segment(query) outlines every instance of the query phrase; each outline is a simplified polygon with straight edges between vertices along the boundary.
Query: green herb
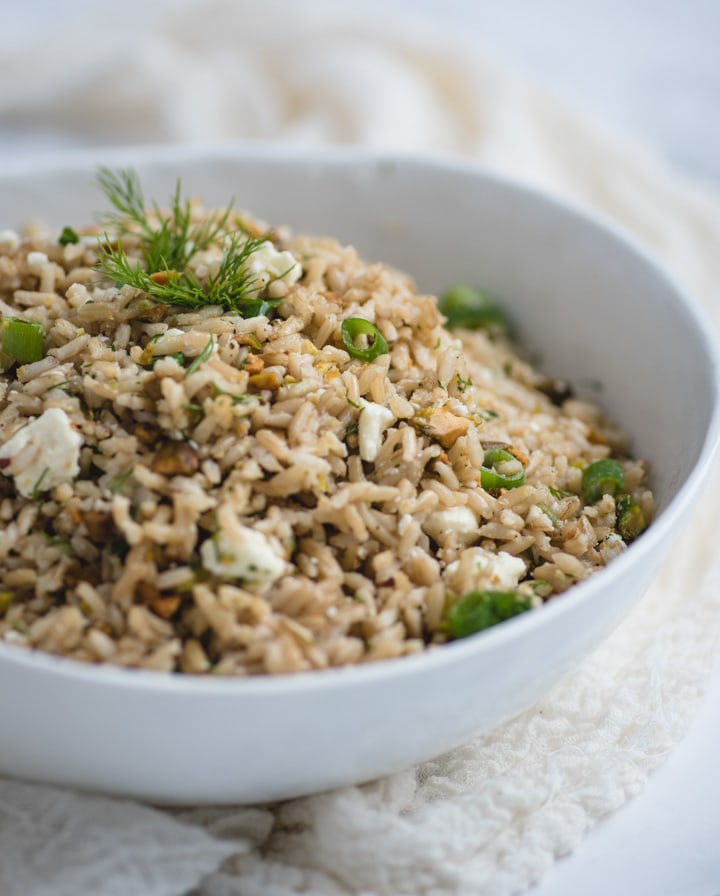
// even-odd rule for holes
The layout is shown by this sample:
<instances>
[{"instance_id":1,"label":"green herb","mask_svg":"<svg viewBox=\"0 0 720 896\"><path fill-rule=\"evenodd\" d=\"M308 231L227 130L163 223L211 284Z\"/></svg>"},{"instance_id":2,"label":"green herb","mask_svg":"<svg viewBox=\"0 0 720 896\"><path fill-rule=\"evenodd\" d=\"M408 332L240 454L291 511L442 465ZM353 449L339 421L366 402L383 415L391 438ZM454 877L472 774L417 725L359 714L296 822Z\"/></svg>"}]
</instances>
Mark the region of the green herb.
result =
<instances>
[{"instance_id":1,"label":"green herb","mask_svg":"<svg viewBox=\"0 0 720 896\"><path fill-rule=\"evenodd\" d=\"M381 355L388 353L388 344L376 326L364 318L347 318L341 324L341 335L344 346L352 357L369 363ZM366 337L369 341L366 347L358 346L357 341L360 337Z\"/></svg>"},{"instance_id":2,"label":"green herb","mask_svg":"<svg viewBox=\"0 0 720 896\"><path fill-rule=\"evenodd\" d=\"M485 409L477 414L482 420L487 421L498 418L500 416L499 413L491 409Z\"/></svg>"},{"instance_id":3,"label":"green herb","mask_svg":"<svg viewBox=\"0 0 720 896\"><path fill-rule=\"evenodd\" d=\"M190 376L199 369L199 367L207 361L212 355L214 348L214 339L212 335L210 335L208 342L204 348L194 359L188 367L185 373L186 378Z\"/></svg>"},{"instance_id":4,"label":"green herb","mask_svg":"<svg viewBox=\"0 0 720 896\"><path fill-rule=\"evenodd\" d=\"M257 298L260 287L254 274L247 270L246 263L250 257L265 240L233 236L228 240L221 262L216 272L203 284L191 269L170 269L163 263L157 271L149 272L138 265L137 261L128 257L122 247L114 248L107 243L100 245L101 256L100 265L107 276L119 285L129 285L143 292L158 302L195 308L215 306L238 313L245 317L257 317L259 305ZM281 303L281 299L263 301L264 311ZM154 280L152 273L165 272L168 276L162 280Z\"/></svg>"},{"instance_id":5,"label":"green herb","mask_svg":"<svg viewBox=\"0 0 720 896\"><path fill-rule=\"evenodd\" d=\"M187 403L182 405L185 410L190 413L202 413L203 409L202 405L195 403Z\"/></svg>"},{"instance_id":6,"label":"green herb","mask_svg":"<svg viewBox=\"0 0 720 896\"><path fill-rule=\"evenodd\" d=\"M140 259L129 258L121 246L115 246L108 233L99 243L101 270L118 285L131 285L158 302L195 308L216 305L247 317L266 312L279 303L280 299L260 302L258 298L261 286L246 264L250 256L267 240L266 236L251 238L243 229L231 228L232 204L227 209L196 224L192 222L191 201L182 199L179 179L167 213L154 202L148 211L138 177L131 169L116 173L101 167L97 178L98 184L115 210L102 218L109 232L121 236L131 234L139 239ZM188 265L197 253L223 240L226 247L217 271L202 284Z\"/></svg>"},{"instance_id":7,"label":"green herb","mask_svg":"<svg viewBox=\"0 0 720 896\"><path fill-rule=\"evenodd\" d=\"M362 405L351 400L347 394L346 393L346 398L348 403L353 407L357 409L362 409Z\"/></svg>"},{"instance_id":8,"label":"green herb","mask_svg":"<svg viewBox=\"0 0 720 896\"><path fill-rule=\"evenodd\" d=\"M520 486L524 483L525 475L524 469L518 460L509 452L499 448L495 448L485 451L483 464L481 468L481 486L487 490L503 488L510 489Z\"/></svg>"},{"instance_id":9,"label":"green herb","mask_svg":"<svg viewBox=\"0 0 720 896\"><path fill-rule=\"evenodd\" d=\"M211 383L212 397L214 399L222 395L228 395L232 398L232 405L243 404L254 400L258 400L258 396L245 393L235 394L229 393L218 387L216 383Z\"/></svg>"},{"instance_id":10,"label":"green herb","mask_svg":"<svg viewBox=\"0 0 720 896\"><path fill-rule=\"evenodd\" d=\"M548 487L548 490L552 496L558 500L571 496L573 492L566 491L558 488L552 487Z\"/></svg>"},{"instance_id":11,"label":"green herb","mask_svg":"<svg viewBox=\"0 0 720 896\"><path fill-rule=\"evenodd\" d=\"M642 511L631 495L623 494L616 499L616 513L618 530L625 541L630 542L639 536L646 527L646 522Z\"/></svg>"},{"instance_id":12,"label":"green herb","mask_svg":"<svg viewBox=\"0 0 720 896\"><path fill-rule=\"evenodd\" d=\"M72 383L72 380L68 379L52 385L48 387L47 392L57 389L62 388Z\"/></svg>"},{"instance_id":13,"label":"green herb","mask_svg":"<svg viewBox=\"0 0 720 896\"><path fill-rule=\"evenodd\" d=\"M126 482L132 474L132 469L130 469L113 477L108 484L108 488L113 494L117 494L121 492Z\"/></svg>"},{"instance_id":14,"label":"green herb","mask_svg":"<svg viewBox=\"0 0 720 896\"><path fill-rule=\"evenodd\" d=\"M65 226L62 230L58 241L60 245L65 246L71 244L77 244L80 240L79 235L70 226Z\"/></svg>"},{"instance_id":15,"label":"green herb","mask_svg":"<svg viewBox=\"0 0 720 896\"><path fill-rule=\"evenodd\" d=\"M68 555L74 552L74 550L71 542L54 535L43 532L42 534L48 543L57 547L64 554Z\"/></svg>"},{"instance_id":16,"label":"green herb","mask_svg":"<svg viewBox=\"0 0 720 896\"><path fill-rule=\"evenodd\" d=\"M459 391L463 393L468 389L466 388L472 387L473 383L471 378L463 378L460 373L457 373L456 378Z\"/></svg>"},{"instance_id":17,"label":"green herb","mask_svg":"<svg viewBox=\"0 0 720 896\"><path fill-rule=\"evenodd\" d=\"M605 494L614 495L624 491L624 471L621 463L612 459L599 459L589 464L582 472L582 494L586 504L593 504L600 500Z\"/></svg>"},{"instance_id":18,"label":"green herb","mask_svg":"<svg viewBox=\"0 0 720 896\"><path fill-rule=\"evenodd\" d=\"M42 487L44 481L50 471L50 467L45 467L33 486L31 496L33 501L38 502L41 498L42 491L47 490Z\"/></svg>"},{"instance_id":19,"label":"green herb","mask_svg":"<svg viewBox=\"0 0 720 896\"><path fill-rule=\"evenodd\" d=\"M549 506L544 503L540 502L538 504L539 509L547 516L550 521L555 529L559 529L562 524L559 518Z\"/></svg>"},{"instance_id":20,"label":"green herb","mask_svg":"<svg viewBox=\"0 0 720 896\"><path fill-rule=\"evenodd\" d=\"M354 423L348 426L345 432L345 437L358 432L358 425Z\"/></svg>"},{"instance_id":21,"label":"green herb","mask_svg":"<svg viewBox=\"0 0 720 896\"><path fill-rule=\"evenodd\" d=\"M461 597L451 608L447 618L448 628L453 638L463 638L488 628L530 609L531 603L528 597L513 591L498 591L488 590L470 592Z\"/></svg>"},{"instance_id":22,"label":"green herb","mask_svg":"<svg viewBox=\"0 0 720 896\"><path fill-rule=\"evenodd\" d=\"M98 171L97 184L116 211L102 215L101 221L107 229L120 235L134 234L139 236L141 254L150 273L165 270L183 270L194 256L229 233L233 202L223 211L196 224L192 223L192 206L190 200L182 199L180 178L176 182L175 191L171 197L169 211L164 212L154 200L148 210L137 173L130 168L115 172L102 166ZM151 213L156 220L151 222Z\"/></svg>"},{"instance_id":23,"label":"green herb","mask_svg":"<svg viewBox=\"0 0 720 896\"><path fill-rule=\"evenodd\" d=\"M15 361L22 363L31 363L40 360L43 356L43 349L45 332L40 322L24 320L12 317L3 317L2 322L2 351Z\"/></svg>"},{"instance_id":24,"label":"green herb","mask_svg":"<svg viewBox=\"0 0 720 896\"><path fill-rule=\"evenodd\" d=\"M447 319L447 325L449 329L461 327L471 329L485 329L496 332L503 333L509 330L508 320L494 301L481 291L473 287L461 284L452 287L441 297L438 308Z\"/></svg>"}]
</instances>

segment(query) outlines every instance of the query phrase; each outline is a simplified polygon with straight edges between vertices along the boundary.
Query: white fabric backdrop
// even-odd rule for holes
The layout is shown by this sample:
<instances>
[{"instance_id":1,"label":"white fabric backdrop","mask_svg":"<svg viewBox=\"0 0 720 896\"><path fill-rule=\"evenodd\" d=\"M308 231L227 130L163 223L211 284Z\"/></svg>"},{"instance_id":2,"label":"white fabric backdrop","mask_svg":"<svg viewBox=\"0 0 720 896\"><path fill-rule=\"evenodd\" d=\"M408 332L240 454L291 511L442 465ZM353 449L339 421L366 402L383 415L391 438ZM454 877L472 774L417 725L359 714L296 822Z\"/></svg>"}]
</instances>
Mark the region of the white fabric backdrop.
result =
<instances>
[{"instance_id":1,"label":"white fabric backdrop","mask_svg":"<svg viewBox=\"0 0 720 896\"><path fill-rule=\"evenodd\" d=\"M126 896L181 896L193 888L203 896L253 896L257 894L515 894L536 882L555 859L573 849L597 821L636 794L686 730L712 666L720 632L718 565L703 534L719 524L711 492L642 604L606 644L534 709L451 754L382 782L271 807L198 809L172 814L128 802L83 796L11 781L0 782L0 892L5 896ZM204 4L158 5L147 11L127 3L114 26L87 18L59 34L28 31L22 41L0 43L0 123L19 135L42 134L55 145L269 138L303 143L344 142L387 148L464 154L484 165L587 204L625 226L662 260L720 322L715 293L720 277L720 204L644 151L599 128L480 55L475 47L400 22L383 27L330 6L276 4L212 0Z\"/></svg>"}]
</instances>

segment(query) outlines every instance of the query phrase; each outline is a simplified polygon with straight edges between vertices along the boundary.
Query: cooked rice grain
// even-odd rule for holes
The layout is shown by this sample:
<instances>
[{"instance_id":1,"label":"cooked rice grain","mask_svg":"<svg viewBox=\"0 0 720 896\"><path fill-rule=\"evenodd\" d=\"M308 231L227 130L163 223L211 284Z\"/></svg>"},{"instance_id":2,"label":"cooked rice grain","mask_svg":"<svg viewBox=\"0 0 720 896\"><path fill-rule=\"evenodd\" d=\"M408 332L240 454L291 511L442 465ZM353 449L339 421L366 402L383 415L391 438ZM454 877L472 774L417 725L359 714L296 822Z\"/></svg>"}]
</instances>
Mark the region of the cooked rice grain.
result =
<instances>
[{"instance_id":1,"label":"cooked rice grain","mask_svg":"<svg viewBox=\"0 0 720 896\"><path fill-rule=\"evenodd\" d=\"M0 313L41 322L46 334L43 360L19 366L0 354L0 520L0 636L7 641L88 661L198 674L244 675L318 669L410 654L444 643L447 606L467 590L503 587L526 593L536 606L598 570L625 549L612 496L586 507L580 496L582 469L595 459L614 456L624 464L626 487L648 519L653 512L645 462L628 458L622 436L593 405L569 397L559 408L538 388L543 379L508 344L481 331L451 334L444 330L434 297L417 295L409 276L360 258L353 248L305 236L283 244L303 264L298 283L272 282L268 293L284 297L274 317L243 318L218 308L191 310L170 306L153 309L138 291L104 282L95 270L96 252L89 240L65 247L38 232L0 244ZM31 496L19 494L14 477L37 460L37 444L5 458L1 448L49 409L60 409L83 442L78 450L79 474L47 490L40 478ZM485 491L478 476L486 447L508 448L525 467L525 484L513 490ZM369 364L352 358L342 344L340 326L350 316L374 322L390 349Z\"/></svg>"}]
</instances>

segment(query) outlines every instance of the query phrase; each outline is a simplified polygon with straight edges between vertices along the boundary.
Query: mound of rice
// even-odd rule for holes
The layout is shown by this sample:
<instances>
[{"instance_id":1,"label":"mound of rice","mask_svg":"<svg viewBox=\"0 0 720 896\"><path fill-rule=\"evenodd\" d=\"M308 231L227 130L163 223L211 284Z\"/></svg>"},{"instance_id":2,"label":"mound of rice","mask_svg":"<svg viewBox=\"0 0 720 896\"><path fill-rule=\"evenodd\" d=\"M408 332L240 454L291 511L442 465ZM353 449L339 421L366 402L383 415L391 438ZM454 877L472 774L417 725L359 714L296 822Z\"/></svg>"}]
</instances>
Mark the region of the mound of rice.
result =
<instances>
[{"instance_id":1,"label":"mound of rice","mask_svg":"<svg viewBox=\"0 0 720 896\"><path fill-rule=\"evenodd\" d=\"M98 229L86 228L77 243L62 245L56 232L0 233L0 315L40 322L46 332L42 360L21 365L4 355L0 386L0 635L5 641L89 661L170 671L240 675L317 669L416 653L448 640L447 609L461 596L474 590L513 590L539 605L601 568L627 546L617 528L615 499L609 494L587 507L582 498L581 471L596 458L618 457L624 469L625 487L649 520L653 507L645 463L629 458L622 438L594 406L553 391L504 339L479 331L446 331L435 297L417 294L410 278L332 241L275 233L272 253L292 252L291 265L263 287L280 303L274 316L242 317L213 306L192 310L152 302L135 288L115 286L97 273ZM341 339L342 321L360 317L377 325L389 350L369 362L350 356ZM485 490L479 479L485 450L506 449L525 469L523 485ZM192 261L200 281L218 263L223 247L213 246ZM265 225L243 216L244 227L259 234Z\"/></svg>"}]
</instances>

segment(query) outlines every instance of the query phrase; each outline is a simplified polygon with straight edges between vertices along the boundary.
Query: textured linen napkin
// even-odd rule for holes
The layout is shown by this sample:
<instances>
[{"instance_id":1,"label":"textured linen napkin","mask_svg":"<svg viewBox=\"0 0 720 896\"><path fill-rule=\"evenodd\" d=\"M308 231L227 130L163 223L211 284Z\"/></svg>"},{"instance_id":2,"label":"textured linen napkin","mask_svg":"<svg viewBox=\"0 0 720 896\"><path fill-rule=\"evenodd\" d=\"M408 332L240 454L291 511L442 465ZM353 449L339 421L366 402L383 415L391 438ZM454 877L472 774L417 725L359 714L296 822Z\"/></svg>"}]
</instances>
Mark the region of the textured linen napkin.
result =
<instances>
[{"instance_id":1,"label":"textured linen napkin","mask_svg":"<svg viewBox=\"0 0 720 896\"><path fill-rule=\"evenodd\" d=\"M643 601L609 640L533 709L455 751L386 780L273 806L166 811L126 802L0 779L0 893L4 896L207 896L399 894L517 894L537 882L556 858L571 851L594 824L636 794L685 732L708 678L720 633L719 564L704 533L717 530L720 514L710 491ZM581 111L569 109L498 66L461 41L402 22L369 21L338 6L212 1L143 7L127 1L110 26L86 3L72 21L58 19L52 33L0 33L0 153L82 144L270 139L306 144L351 143L381 148L463 154L493 169L589 205L619 223L656 254L720 324L715 292L720 278L720 203L642 150L594 126Z\"/></svg>"}]
</instances>

